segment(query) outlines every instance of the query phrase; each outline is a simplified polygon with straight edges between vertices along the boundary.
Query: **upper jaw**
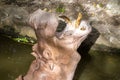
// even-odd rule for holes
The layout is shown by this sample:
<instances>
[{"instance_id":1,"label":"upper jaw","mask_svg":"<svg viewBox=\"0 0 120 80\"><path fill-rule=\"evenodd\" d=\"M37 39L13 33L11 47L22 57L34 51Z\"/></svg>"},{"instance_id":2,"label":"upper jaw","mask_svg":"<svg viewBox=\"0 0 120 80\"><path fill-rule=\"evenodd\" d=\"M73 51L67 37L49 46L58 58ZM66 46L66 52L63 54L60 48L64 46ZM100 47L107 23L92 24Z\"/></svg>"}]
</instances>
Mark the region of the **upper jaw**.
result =
<instances>
[{"instance_id":1,"label":"upper jaw","mask_svg":"<svg viewBox=\"0 0 120 80\"><path fill-rule=\"evenodd\" d=\"M82 40L85 40L88 35L91 31L91 27L88 23L87 21L81 21L80 25L76 28L74 26L74 22L71 24L67 24L67 26L66 27L58 38L60 41L66 45L67 45L71 46L69 45L78 46L84 41ZM83 27L86 29L84 30L85 29L81 30L81 28Z\"/></svg>"},{"instance_id":2,"label":"upper jaw","mask_svg":"<svg viewBox=\"0 0 120 80\"><path fill-rule=\"evenodd\" d=\"M66 26L62 32L61 31L59 36L57 36L57 37L59 41L65 45L71 46L69 45L73 46L71 47L78 46L83 42L81 41L85 40L88 35L91 31L92 29L88 21L82 20L81 21L81 16L83 15L79 14L77 20L73 21L70 21L70 19L65 17L66 16L62 16L63 19L64 17L67 23L66 22Z\"/></svg>"},{"instance_id":3,"label":"upper jaw","mask_svg":"<svg viewBox=\"0 0 120 80\"><path fill-rule=\"evenodd\" d=\"M92 29L88 22L86 21L81 21L80 25L76 28L75 25L75 21L72 23L67 24L67 25L63 32L62 33L63 36L69 37L73 37L80 38L86 36L90 33Z\"/></svg>"}]
</instances>

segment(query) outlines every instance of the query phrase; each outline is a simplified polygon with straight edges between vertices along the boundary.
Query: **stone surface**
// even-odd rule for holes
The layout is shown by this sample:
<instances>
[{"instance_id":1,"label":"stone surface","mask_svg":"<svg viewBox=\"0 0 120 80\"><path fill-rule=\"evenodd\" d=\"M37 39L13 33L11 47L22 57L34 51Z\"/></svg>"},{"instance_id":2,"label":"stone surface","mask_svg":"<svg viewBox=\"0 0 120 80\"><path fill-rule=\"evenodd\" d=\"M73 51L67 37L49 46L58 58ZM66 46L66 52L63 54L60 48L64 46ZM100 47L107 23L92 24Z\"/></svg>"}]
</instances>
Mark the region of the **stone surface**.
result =
<instances>
[{"instance_id":1,"label":"stone surface","mask_svg":"<svg viewBox=\"0 0 120 80\"><path fill-rule=\"evenodd\" d=\"M115 15L120 15L120 0L109 0L109 1L106 6L107 10L108 8L107 13L114 16Z\"/></svg>"},{"instance_id":2,"label":"stone surface","mask_svg":"<svg viewBox=\"0 0 120 80\"><path fill-rule=\"evenodd\" d=\"M92 2L91 0L89 1L87 2L89 3L83 3L82 5L86 11L92 26L93 27L100 33L99 37L96 41L96 44L100 45L104 45L109 47L120 48L120 44L119 46L120 42L120 16L119 11L120 11L119 9L120 5L117 4L119 4L119 0L115 0L115 3L114 0L111 0L107 2ZM109 12L108 5L112 6L109 8L111 9ZM96 33L97 32L93 32L91 35ZM94 45L93 47L95 47Z\"/></svg>"},{"instance_id":3,"label":"stone surface","mask_svg":"<svg viewBox=\"0 0 120 80\"><path fill-rule=\"evenodd\" d=\"M26 36L26 35L31 37L36 38L33 30L26 24L27 18L29 14L28 11L25 10L24 7L20 7L11 5L3 5L1 6L0 7L0 28L3 28L3 30L6 26L9 30L9 28L13 29L15 33L20 33L20 35ZM9 31L8 29L7 31Z\"/></svg>"}]
</instances>

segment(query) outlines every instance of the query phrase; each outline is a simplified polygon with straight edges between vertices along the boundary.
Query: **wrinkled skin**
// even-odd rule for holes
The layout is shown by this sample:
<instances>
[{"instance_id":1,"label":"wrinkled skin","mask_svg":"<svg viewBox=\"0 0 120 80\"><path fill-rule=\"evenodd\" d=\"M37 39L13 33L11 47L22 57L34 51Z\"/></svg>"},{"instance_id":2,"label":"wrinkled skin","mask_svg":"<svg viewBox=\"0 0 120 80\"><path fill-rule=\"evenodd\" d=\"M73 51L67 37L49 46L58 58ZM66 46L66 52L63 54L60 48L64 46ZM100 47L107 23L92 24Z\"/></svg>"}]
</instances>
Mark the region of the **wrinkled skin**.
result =
<instances>
[{"instance_id":1,"label":"wrinkled skin","mask_svg":"<svg viewBox=\"0 0 120 80\"><path fill-rule=\"evenodd\" d=\"M32 55L36 57L36 58L32 63L28 72L25 76L20 76L15 80L72 80L73 78L74 73L78 63L79 62L81 57L77 51L77 49L82 42L87 36L90 33L91 29L90 25L86 22L88 21L81 21L77 28L75 26L75 21L70 22L72 23L67 23L66 27L61 33L61 35L57 36L56 35L56 31L58 24L58 19L55 15L51 13L45 12L39 9L30 15L29 19L29 23L30 25L35 31L37 38L37 43L33 46L32 50L33 49Z\"/></svg>"}]
</instances>

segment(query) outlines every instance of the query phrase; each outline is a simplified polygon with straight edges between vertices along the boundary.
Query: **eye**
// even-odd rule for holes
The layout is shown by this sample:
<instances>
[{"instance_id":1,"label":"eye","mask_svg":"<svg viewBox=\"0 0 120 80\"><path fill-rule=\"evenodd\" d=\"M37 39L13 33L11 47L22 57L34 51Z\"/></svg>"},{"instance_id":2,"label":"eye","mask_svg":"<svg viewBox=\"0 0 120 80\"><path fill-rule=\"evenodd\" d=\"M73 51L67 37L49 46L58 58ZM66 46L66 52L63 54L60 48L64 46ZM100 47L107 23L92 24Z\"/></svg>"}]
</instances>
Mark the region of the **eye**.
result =
<instances>
[{"instance_id":1,"label":"eye","mask_svg":"<svg viewBox=\"0 0 120 80\"><path fill-rule=\"evenodd\" d=\"M87 29L83 26L84 27L82 27L79 29L83 31Z\"/></svg>"}]
</instances>

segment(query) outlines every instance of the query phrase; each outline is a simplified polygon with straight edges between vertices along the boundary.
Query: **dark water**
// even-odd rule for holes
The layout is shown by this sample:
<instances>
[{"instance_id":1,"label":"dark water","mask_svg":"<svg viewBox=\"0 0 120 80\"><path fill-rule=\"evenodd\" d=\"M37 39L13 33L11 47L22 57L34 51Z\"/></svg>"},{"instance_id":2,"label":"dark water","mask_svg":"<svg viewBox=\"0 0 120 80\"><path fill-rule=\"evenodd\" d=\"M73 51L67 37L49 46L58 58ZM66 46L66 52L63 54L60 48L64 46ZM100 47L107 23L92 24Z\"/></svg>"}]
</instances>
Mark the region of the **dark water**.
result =
<instances>
[{"instance_id":1,"label":"dark water","mask_svg":"<svg viewBox=\"0 0 120 80\"><path fill-rule=\"evenodd\" d=\"M27 71L29 66L31 62L34 58L33 59L32 55L30 55L31 50L31 46L18 43L10 39L3 37L0 36L0 80L15 80L16 77L21 74L25 74L26 70Z\"/></svg>"},{"instance_id":2,"label":"dark water","mask_svg":"<svg viewBox=\"0 0 120 80\"><path fill-rule=\"evenodd\" d=\"M111 53L102 52L90 51L89 55L90 54L88 57L82 57L85 59L82 59L78 66L76 73L77 72L75 79L76 80L120 80L120 53L113 54Z\"/></svg>"},{"instance_id":3,"label":"dark water","mask_svg":"<svg viewBox=\"0 0 120 80\"><path fill-rule=\"evenodd\" d=\"M120 53L112 54L113 53L98 52L90 51L89 56L83 57L82 58L81 62L80 62L76 71L75 79L73 80L120 80ZM26 45L18 43L7 38L0 36L0 80L14 80L17 76L21 74L25 74L28 69L31 62L34 58L30 53L31 51L31 47L30 45Z\"/></svg>"}]
</instances>

